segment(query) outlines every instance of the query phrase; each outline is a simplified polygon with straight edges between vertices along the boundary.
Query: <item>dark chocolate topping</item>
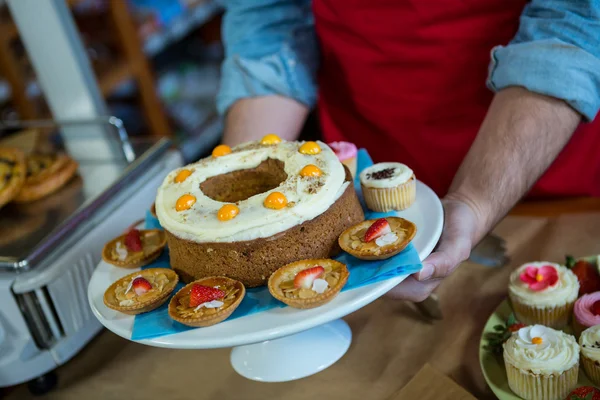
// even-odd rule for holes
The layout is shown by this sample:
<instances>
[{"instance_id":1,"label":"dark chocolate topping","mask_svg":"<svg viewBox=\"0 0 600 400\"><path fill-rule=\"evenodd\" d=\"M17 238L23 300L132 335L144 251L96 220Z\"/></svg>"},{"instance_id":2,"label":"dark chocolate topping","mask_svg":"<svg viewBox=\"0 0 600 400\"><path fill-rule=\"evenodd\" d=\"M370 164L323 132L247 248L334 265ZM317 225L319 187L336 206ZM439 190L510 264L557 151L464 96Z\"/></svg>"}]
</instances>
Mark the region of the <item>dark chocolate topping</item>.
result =
<instances>
[{"instance_id":1,"label":"dark chocolate topping","mask_svg":"<svg viewBox=\"0 0 600 400\"><path fill-rule=\"evenodd\" d=\"M376 180L388 179L392 177L395 171L395 168L387 168L376 172L367 174L367 178L369 179Z\"/></svg>"}]
</instances>

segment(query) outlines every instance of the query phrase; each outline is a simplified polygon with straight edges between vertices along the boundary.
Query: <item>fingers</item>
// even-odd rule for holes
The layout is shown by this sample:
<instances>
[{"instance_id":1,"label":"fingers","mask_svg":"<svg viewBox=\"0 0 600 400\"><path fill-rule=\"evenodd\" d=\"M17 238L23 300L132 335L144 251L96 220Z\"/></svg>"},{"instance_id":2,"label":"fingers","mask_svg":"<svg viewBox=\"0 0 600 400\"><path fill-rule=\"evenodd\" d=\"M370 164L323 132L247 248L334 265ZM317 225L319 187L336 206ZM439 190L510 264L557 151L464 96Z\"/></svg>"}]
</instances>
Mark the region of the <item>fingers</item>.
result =
<instances>
[{"instance_id":1,"label":"fingers","mask_svg":"<svg viewBox=\"0 0 600 400\"><path fill-rule=\"evenodd\" d=\"M447 239L443 240L440 244L437 251L431 254L424 260L422 270L416 274L416 278L420 281L425 281L431 279L439 279L448 276L460 263L468 258L471 248L469 239L458 237L457 238Z\"/></svg>"},{"instance_id":2,"label":"fingers","mask_svg":"<svg viewBox=\"0 0 600 400\"><path fill-rule=\"evenodd\" d=\"M408 300L414 302L421 302L425 300L441 282L440 280L430 280L426 282L419 282L414 277L410 276L387 293L386 296L392 298L402 300Z\"/></svg>"}]
</instances>

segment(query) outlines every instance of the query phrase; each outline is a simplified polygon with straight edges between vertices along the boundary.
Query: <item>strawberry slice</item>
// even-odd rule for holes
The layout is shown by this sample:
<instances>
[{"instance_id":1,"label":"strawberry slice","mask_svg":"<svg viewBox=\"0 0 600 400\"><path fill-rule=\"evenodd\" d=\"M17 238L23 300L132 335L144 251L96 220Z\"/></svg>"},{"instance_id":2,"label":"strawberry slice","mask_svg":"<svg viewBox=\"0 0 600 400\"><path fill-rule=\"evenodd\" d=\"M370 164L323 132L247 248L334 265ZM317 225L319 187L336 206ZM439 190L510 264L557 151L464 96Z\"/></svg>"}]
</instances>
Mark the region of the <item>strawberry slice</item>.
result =
<instances>
[{"instance_id":1,"label":"strawberry slice","mask_svg":"<svg viewBox=\"0 0 600 400\"><path fill-rule=\"evenodd\" d=\"M209 302L215 300L221 299L225 296L225 292L219 289L212 287L202 285L198 284L194 284L190 292L190 307L196 307L204 303Z\"/></svg>"},{"instance_id":2,"label":"strawberry slice","mask_svg":"<svg viewBox=\"0 0 600 400\"><path fill-rule=\"evenodd\" d=\"M369 242L374 240L392 231L388 222L385 218L380 218L373 223L367 230L364 237L364 242Z\"/></svg>"},{"instance_id":3,"label":"strawberry slice","mask_svg":"<svg viewBox=\"0 0 600 400\"><path fill-rule=\"evenodd\" d=\"M138 277L133 280L132 286L131 286L133 290L138 296L143 294L147 292L152 289L152 285L144 278L142 277Z\"/></svg>"},{"instance_id":4,"label":"strawberry slice","mask_svg":"<svg viewBox=\"0 0 600 400\"><path fill-rule=\"evenodd\" d=\"M597 316L600 315L600 300L597 301L592 304L592 305L591 309L590 309L593 314Z\"/></svg>"},{"instance_id":5,"label":"strawberry slice","mask_svg":"<svg viewBox=\"0 0 600 400\"><path fill-rule=\"evenodd\" d=\"M314 281L316 279L323 275L324 271L323 267L318 265L301 271L295 276L294 283L294 288L300 288L311 289Z\"/></svg>"},{"instance_id":6,"label":"strawberry slice","mask_svg":"<svg viewBox=\"0 0 600 400\"><path fill-rule=\"evenodd\" d=\"M141 241L140 231L136 229L132 229L126 234L125 239L125 244L128 250L132 251L133 252L138 252L143 250L142 244Z\"/></svg>"}]
</instances>

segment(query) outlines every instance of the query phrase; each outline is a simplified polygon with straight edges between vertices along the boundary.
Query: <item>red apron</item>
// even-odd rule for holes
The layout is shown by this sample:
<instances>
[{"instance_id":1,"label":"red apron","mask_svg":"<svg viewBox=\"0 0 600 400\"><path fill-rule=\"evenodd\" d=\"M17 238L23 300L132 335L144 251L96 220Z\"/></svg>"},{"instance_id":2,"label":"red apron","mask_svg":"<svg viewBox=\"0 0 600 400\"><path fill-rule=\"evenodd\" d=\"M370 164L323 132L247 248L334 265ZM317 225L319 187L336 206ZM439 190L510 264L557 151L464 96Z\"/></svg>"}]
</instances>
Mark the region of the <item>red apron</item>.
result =
<instances>
[{"instance_id":1,"label":"red apron","mask_svg":"<svg viewBox=\"0 0 600 400\"><path fill-rule=\"evenodd\" d=\"M313 5L317 32L322 49L322 62L319 77L319 114L326 141L345 140L367 149L375 161L400 161L410 166L418 177L442 196L446 193L454 175L477 134L493 95L485 85L491 49L496 45L508 43L517 31L520 15L526 0L314 0ZM600 196L600 117L593 124L582 124L562 153L529 194L534 197L589 195Z\"/></svg>"}]
</instances>

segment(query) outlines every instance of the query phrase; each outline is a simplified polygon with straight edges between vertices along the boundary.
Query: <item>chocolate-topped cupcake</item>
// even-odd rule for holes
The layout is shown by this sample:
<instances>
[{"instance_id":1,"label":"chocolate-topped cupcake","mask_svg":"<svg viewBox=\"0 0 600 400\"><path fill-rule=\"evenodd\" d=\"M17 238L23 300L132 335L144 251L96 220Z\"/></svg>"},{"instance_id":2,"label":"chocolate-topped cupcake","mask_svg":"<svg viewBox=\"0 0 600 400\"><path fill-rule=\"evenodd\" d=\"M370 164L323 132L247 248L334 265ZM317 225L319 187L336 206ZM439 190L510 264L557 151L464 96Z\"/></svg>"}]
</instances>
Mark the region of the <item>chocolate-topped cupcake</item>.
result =
<instances>
[{"instance_id":1,"label":"chocolate-topped cupcake","mask_svg":"<svg viewBox=\"0 0 600 400\"><path fill-rule=\"evenodd\" d=\"M363 170L360 175L360 180L363 194L367 207L374 211L381 212L385 212L393 210L402 210L407 208L414 203L416 196L416 179L412 170L407 166L403 164L394 162L385 162L376 164Z\"/></svg>"}]
</instances>

